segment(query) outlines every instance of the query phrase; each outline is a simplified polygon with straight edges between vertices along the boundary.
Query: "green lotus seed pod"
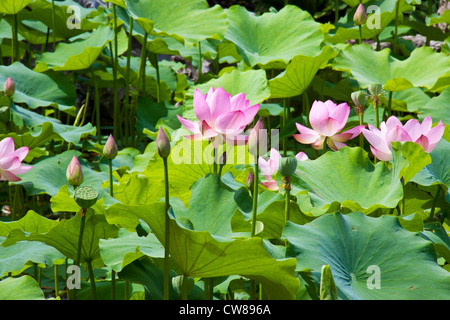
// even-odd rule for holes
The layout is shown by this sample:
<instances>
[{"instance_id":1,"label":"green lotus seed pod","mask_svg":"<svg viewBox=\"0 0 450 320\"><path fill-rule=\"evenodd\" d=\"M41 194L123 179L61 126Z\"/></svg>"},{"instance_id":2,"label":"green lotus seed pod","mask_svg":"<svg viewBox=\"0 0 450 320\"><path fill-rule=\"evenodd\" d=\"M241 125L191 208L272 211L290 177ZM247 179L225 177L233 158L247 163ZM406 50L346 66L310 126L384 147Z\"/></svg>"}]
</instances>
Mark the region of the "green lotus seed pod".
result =
<instances>
[{"instance_id":1,"label":"green lotus seed pod","mask_svg":"<svg viewBox=\"0 0 450 320\"><path fill-rule=\"evenodd\" d=\"M366 103L366 97L363 91L357 91L351 93L351 98L353 102L353 103L356 107L360 107L360 106L364 107Z\"/></svg>"},{"instance_id":2,"label":"green lotus seed pod","mask_svg":"<svg viewBox=\"0 0 450 320\"><path fill-rule=\"evenodd\" d=\"M381 94L382 90L382 85L380 84L370 84L368 87L368 89L370 93L372 96L376 96L380 94Z\"/></svg>"},{"instance_id":3,"label":"green lotus seed pod","mask_svg":"<svg viewBox=\"0 0 450 320\"><path fill-rule=\"evenodd\" d=\"M75 189L74 198L77 203L81 208L86 209L92 207L96 202L98 197L98 193L97 192L94 188L87 186L82 186Z\"/></svg>"},{"instance_id":4,"label":"green lotus seed pod","mask_svg":"<svg viewBox=\"0 0 450 320\"><path fill-rule=\"evenodd\" d=\"M294 157L284 157L280 159L278 167L278 172L285 177L290 177L294 174L297 167L297 159Z\"/></svg>"}]
</instances>

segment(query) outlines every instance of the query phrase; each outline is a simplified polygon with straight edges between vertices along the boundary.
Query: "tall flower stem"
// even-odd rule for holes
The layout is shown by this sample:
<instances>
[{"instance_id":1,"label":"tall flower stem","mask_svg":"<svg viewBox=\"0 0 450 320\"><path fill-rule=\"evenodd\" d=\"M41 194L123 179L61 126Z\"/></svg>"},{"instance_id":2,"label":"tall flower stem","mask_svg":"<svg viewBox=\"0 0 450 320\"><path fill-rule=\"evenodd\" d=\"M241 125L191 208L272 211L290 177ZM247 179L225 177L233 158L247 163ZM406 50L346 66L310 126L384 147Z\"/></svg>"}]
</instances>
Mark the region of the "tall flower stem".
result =
<instances>
[{"instance_id":1,"label":"tall flower stem","mask_svg":"<svg viewBox=\"0 0 450 320\"><path fill-rule=\"evenodd\" d=\"M394 16L395 23L394 36L394 40L392 52L394 55L396 52L398 36L398 24L399 6L399 0L397 0L395 6L395 18Z\"/></svg>"},{"instance_id":2,"label":"tall flower stem","mask_svg":"<svg viewBox=\"0 0 450 320\"><path fill-rule=\"evenodd\" d=\"M83 235L85 226L86 214L87 210L83 208L82 208L79 213L80 213L81 219L79 234L78 240L77 255L76 261L76 265L79 266L81 261L81 254Z\"/></svg>"},{"instance_id":3,"label":"tall flower stem","mask_svg":"<svg viewBox=\"0 0 450 320\"><path fill-rule=\"evenodd\" d=\"M55 296L56 298L59 297L58 280L58 265L56 264L54 264L54 280L55 292Z\"/></svg>"},{"instance_id":4,"label":"tall flower stem","mask_svg":"<svg viewBox=\"0 0 450 320\"><path fill-rule=\"evenodd\" d=\"M109 171L110 189L110 196L113 197L114 197L113 184L113 180L112 159L110 159L108 160L109 166ZM116 276L116 272L112 269L111 268L111 272L112 290L112 300L115 300L116 296L115 280Z\"/></svg>"},{"instance_id":5,"label":"tall flower stem","mask_svg":"<svg viewBox=\"0 0 450 320\"><path fill-rule=\"evenodd\" d=\"M115 138L120 136L119 130L120 130L119 126L120 116L119 110L118 91L117 79L118 71L118 40L117 21L116 4L112 4L113 12L113 18L114 40L114 50L111 42L109 43L111 55L111 60L113 75L113 134ZM120 140L123 141L123 139Z\"/></svg>"},{"instance_id":6,"label":"tall flower stem","mask_svg":"<svg viewBox=\"0 0 450 320\"><path fill-rule=\"evenodd\" d=\"M198 78L200 81L200 79L202 75L202 56L201 43L199 40L198 45L198 52L199 56L198 69Z\"/></svg>"},{"instance_id":7,"label":"tall flower stem","mask_svg":"<svg viewBox=\"0 0 450 320\"><path fill-rule=\"evenodd\" d=\"M14 62L19 60L18 55L19 55L18 52L18 21L17 14L14 14L13 17L14 21L14 25L12 28L12 45L11 50L12 48L11 57L11 62L14 63Z\"/></svg>"},{"instance_id":8,"label":"tall flower stem","mask_svg":"<svg viewBox=\"0 0 450 320\"><path fill-rule=\"evenodd\" d=\"M95 300L97 300L96 290L95 277L93 272L92 263L89 259L87 262L87 263L89 275L91 287L93 298Z\"/></svg>"},{"instance_id":9,"label":"tall flower stem","mask_svg":"<svg viewBox=\"0 0 450 320\"><path fill-rule=\"evenodd\" d=\"M393 92L391 91L389 91L388 106L388 116L389 118L392 114L392 100Z\"/></svg>"},{"instance_id":10,"label":"tall flower stem","mask_svg":"<svg viewBox=\"0 0 450 320\"><path fill-rule=\"evenodd\" d=\"M56 43L56 36L55 32L56 28L55 21L55 7L54 0L52 0L52 29L53 27L52 33L53 47L53 51L55 51Z\"/></svg>"},{"instance_id":11,"label":"tall flower stem","mask_svg":"<svg viewBox=\"0 0 450 320\"><path fill-rule=\"evenodd\" d=\"M362 26L361 25L357 26L360 28L358 28L359 30L359 44L362 44Z\"/></svg>"},{"instance_id":12,"label":"tall flower stem","mask_svg":"<svg viewBox=\"0 0 450 320\"><path fill-rule=\"evenodd\" d=\"M132 127L130 119L131 108L129 99L130 95L130 80L131 58L132 41L133 21L134 21L132 17L130 17L129 26L128 48L127 55L127 60L126 77L124 105L125 105L124 109L125 117L124 115L125 123L125 144L128 145L129 141L133 136L132 131Z\"/></svg>"},{"instance_id":13,"label":"tall flower stem","mask_svg":"<svg viewBox=\"0 0 450 320\"><path fill-rule=\"evenodd\" d=\"M170 207L169 198L169 188L168 167L167 158L163 158L164 166L165 188L165 241L164 245L165 249L164 256L164 300L169 300L169 265L170 249L169 251L170 245L170 222L169 211ZM183 287L185 280L183 278Z\"/></svg>"},{"instance_id":14,"label":"tall flower stem","mask_svg":"<svg viewBox=\"0 0 450 320\"><path fill-rule=\"evenodd\" d=\"M440 194L441 189L440 185L437 185L437 190L435 196L433 200L432 207L430 213L429 220L431 221L433 220L435 211L438 198Z\"/></svg>"},{"instance_id":15,"label":"tall flower stem","mask_svg":"<svg viewBox=\"0 0 450 320\"><path fill-rule=\"evenodd\" d=\"M360 110L359 115L358 114L359 118L360 125L363 125L363 120L364 114L363 110ZM359 141L361 149L362 148L364 148L364 137L361 133L359 136Z\"/></svg>"},{"instance_id":16,"label":"tall flower stem","mask_svg":"<svg viewBox=\"0 0 450 320\"><path fill-rule=\"evenodd\" d=\"M100 108L100 100L98 83L95 74L93 70L92 71L92 77L94 84L94 99L95 117L96 121L97 139L99 144L101 144L101 129Z\"/></svg>"},{"instance_id":17,"label":"tall flower stem","mask_svg":"<svg viewBox=\"0 0 450 320\"><path fill-rule=\"evenodd\" d=\"M259 172L259 157L255 155L255 166L254 175L253 196L252 217L252 222L251 237L254 237L256 233L256 222L257 208L258 194L258 190L259 178L258 180ZM254 300L256 299L256 284L255 280L252 279L250 282L250 298Z\"/></svg>"},{"instance_id":18,"label":"tall flower stem","mask_svg":"<svg viewBox=\"0 0 450 320\"><path fill-rule=\"evenodd\" d=\"M333 23L337 24L339 19L339 2L338 0L334 0L335 17L335 22Z\"/></svg>"}]
</instances>

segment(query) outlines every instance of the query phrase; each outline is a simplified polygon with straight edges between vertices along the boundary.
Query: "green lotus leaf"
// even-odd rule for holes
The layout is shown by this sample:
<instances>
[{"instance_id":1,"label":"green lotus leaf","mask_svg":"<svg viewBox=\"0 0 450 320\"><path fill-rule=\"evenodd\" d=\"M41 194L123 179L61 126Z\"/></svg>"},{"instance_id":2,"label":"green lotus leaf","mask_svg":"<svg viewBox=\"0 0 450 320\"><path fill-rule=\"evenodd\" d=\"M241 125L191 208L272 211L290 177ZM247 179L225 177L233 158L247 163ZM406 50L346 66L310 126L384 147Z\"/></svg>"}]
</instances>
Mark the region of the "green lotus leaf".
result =
<instances>
[{"instance_id":1,"label":"green lotus leaf","mask_svg":"<svg viewBox=\"0 0 450 320\"><path fill-rule=\"evenodd\" d=\"M43 144L43 143L52 139L59 140L64 140L71 143L79 144L81 139L89 136L90 135L95 135L96 129L89 123L81 127L77 127L63 124L57 119L43 116L39 114L21 107L14 105L11 108L14 115L19 117L26 126L33 130L29 133L37 140L32 141L33 146L38 146ZM27 134L25 137L28 142L30 142L30 138Z\"/></svg>"},{"instance_id":2,"label":"green lotus leaf","mask_svg":"<svg viewBox=\"0 0 450 320\"><path fill-rule=\"evenodd\" d=\"M447 301L450 297L450 274L438 265L436 259L436 253L431 242L423 239L416 233L404 230L396 217L388 216L382 216L378 218L369 217L360 212L353 212L344 216L340 213L328 214L318 218L311 223L302 226L289 222L283 232L284 238L289 241L291 252L297 259L297 271L304 270L310 270L314 273L319 273L323 265L329 265L338 291L339 299L364 300L413 300L442 299Z\"/></svg>"},{"instance_id":3,"label":"green lotus leaf","mask_svg":"<svg viewBox=\"0 0 450 320\"><path fill-rule=\"evenodd\" d=\"M299 162L296 175L292 177L292 194L297 195L300 208L302 212L317 215L327 212L334 212L344 207L354 211L358 210L368 214L379 208L394 208L403 197L400 176L394 174L385 162L380 162L375 165L370 161L366 152L360 148L344 147L335 152L329 152L315 160ZM399 166L398 170L403 169Z\"/></svg>"},{"instance_id":4,"label":"green lotus leaf","mask_svg":"<svg viewBox=\"0 0 450 320\"><path fill-rule=\"evenodd\" d=\"M44 292L41 289L39 284L31 276L25 275L17 278L9 277L1 281L0 282L0 300L45 300Z\"/></svg>"},{"instance_id":5,"label":"green lotus leaf","mask_svg":"<svg viewBox=\"0 0 450 320\"><path fill-rule=\"evenodd\" d=\"M113 39L114 31L108 26L104 25L99 27L94 31L85 39L68 43L59 43L54 52L47 52L42 54L37 60L35 70L37 72L43 72L51 69L57 71L70 71L87 69L95 62L102 51L105 45Z\"/></svg>"},{"instance_id":6,"label":"green lotus leaf","mask_svg":"<svg viewBox=\"0 0 450 320\"><path fill-rule=\"evenodd\" d=\"M20 229L12 229L9 233L7 239L3 242L3 246L8 246L21 241L38 241L53 247L69 258L75 261L77 257L78 240L81 221L81 214L76 214L72 219L63 219L46 232L29 232L26 228ZM83 235L81 254L81 263L85 263L91 261L93 268L100 268L104 266L100 253L99 240L117 237L118 231L117 227L108 223L104 215L95 211L91 208L87 210L85 217L85 227ZM35 216L38 227L41 223L47 225L49 219L42 216Z\"/></svg>"},{"instance_id":7,"label":"green lotus leaf","mask_svg":"<svg viewBox=\"0 0 450 320\"><path fill-rule=\"evenodd\" d=\"M209 38L222 40L227 26L227 17L223 10L220 6L209 7L206 1L200 0L186 0L174 2L169 2L162 0L153 1L125 0L126 4L127 10L147 33L163 37L167 36L172 37L182 43L187 42L194 43Z\"/></svg>"},{"instance_id":8,"label":"green lotus leaf","mask_svg":"<svg viewBox=\"0 0 450 320\"><path fill-rule=\"evenodd\" d=\"M430 156L425 152L421 146L413 142L408 141L404 142L391 142L392 148L391 148L393 160L392 159L393 167L393 175L398 177L402 177L405 184L411 180L416 174L432 161Z\"/></svg>"},{"instance_id":9,"label":"green lotus leaf","mask_svg":"<svg viewBox=\"0 0 450 320\"><path fill-rule=\"evenodd\" d=\"M19 13L19 12L31 3L34 1L32 0L2 0L0 3L0 14L6 14L11 15Z\"/></svg>"},{"instance_id":10,"label":"green lotus leaf","mask_svg":"<svg viewBox=\"0 0 450 320\"><path fill-rule=\"evenodd\" d=\"M338 54L330 46L324 47L319 55L312 57L299 55L294 57L286 67L286 71L269 81L269 86L271 94L270 98L280 98L297 96L302 94L307 89L318 70L325 67L330 59L334 58Z\"/></svg>"},{"instance_id":11,"label":"green lotus leaf","mask_svg":"<svg viewBox=\"0 0 450 320\"><path fill-rule=\"evenodd\" d=\"M21 175L22 180L15 183L23 186L29 195L43 194L44 193L55 197L63 186L68 184L66 176L66 171L69 164L73 157L76 156L80 162L84 177L83 186L91 186L99 193L100 197L106 192L102 189L102 183L110 178L107 172L97 172L91 169L87 161L82 158L80 152L75 150L69 150L60 154L43 157L33 165L33 169Z\"/></svg>"},{"instance_id":12,"label":"green lotus leaf","mask_svg":"<svg viewBox=\"0 0 450 320\"><path fill-rule=\"evenodd\" d=\"M235 44L245 64L250 67L259 66L265 69L277 68L284 69L291 59L297 55L316 56L321 50L320 45L323 40L323 34L321 30L320 24L315 21L308 12L300 9L296 6L288 5L276 13L271 12L265 13L260 16L256 16L241 6L235 5L228 9L227 14L229 22L229 26L224 37Z\"/></svg>"},{"instance_id":13,"label":"green lotus leaf","mask_svg":"<svg viewBox=\"0 0 450 320\"><path fill-rule=\"evenodd\" d=\"M434 122L438 123L440 119L444 124L450 124L450 114L448 111L448 102L450 98L450 88L446 88L441 94L437 96L432 98L426 103L418 107L418 113L419 119L423 120L427 116L431 116Z\"/></svg>"},{"instance_id":14,"label":"green lotus leaf","mask_svg":"<svg viewBox=\"0 0 450 320\"><path fill-rule=\"evenodd\" d=\"M270 299L293 299L299 289L299 281L294 276L295 261L291 259L275 259L270 256L265 247L262 239L258 237L242 240L243 239L232 240L214 236L205 231L196 231L187 229L181 226L178 221L171 217L170 221L171 227L170 252L171 256L183 273L193 277L216 277L232 275L240 275L261 282ZM160 242L164 244L165 206L164 202L157 202L142 206L129 207L129 211L147 223Z\"/></svg>"},{"instance_id":15,"label":"green lotus leaf","mask_svg":"<svg viewBox=\"0 0 450 320\"><path fill-rule=\"evenodd\" d=\"M206 231L214 235L225 237L232 237L233 233L231 227L230 220L238 206L236 199L240 193L246 188L234 190L223 183L218 175L214 174L209 174L196 181L191 187L191 196L189 206L189 210L180 206L174 209L174 214L177 219L188 219L195 230L202 231Z\"/></svg>"},{"instance_id":16,"label":"green lotus leaf","mask_svg":"<svg viewBox=\"0 0 450 320\"><path fill-rule=\"evenodd\" d=\"M449 161L450 147L450 143L443 139L441 140L434 150L429 154L431 158L431 163L428 164L413 177L412 177L411 181L416 183L420 185L427 186L438 184L445 188L447 191L447 201L450 202L450 196L449 192L450 188L450 166Z\"/></svg>"},{"instance_id":17,"label":"green lotus leaf","mask_svg":"<svg viewBox=\"0 0 450 320\"><path fill-rule=\"evenodd\" d=\"M110 267L115 271L118 272L134 261L145 255L155 258L164 258L164 249L153 233L149 233L146 237L137 236L136 232L129 232L122 228L119 231L117 238L109 239L100 239L99 245L100 247L100 254L105 264Z\"/></svg>"},{"instance_id":18,"label":"green lotus leaf","mask_svg":"<svg viewBox=\"0 0 450 320\"><path fill-rule=\"evenodd\" d=\"M400 61L390 56L390 49L385 49L378 51L374 51L371 46L364 44L362 45L346 46L334 60L333 66L334 70L349 72L353 78L357 80L359 84L362 88L366 88L371 84L382 84L384 89L388 91L399 91L413 87L424 87L428 89L433 88L440 78L445 78L450 72L450 61L446 54L438 53L428 47L422 47L415 49L407 59Z\"/></svg>"},{"instance_id":19,"label":"green lotus leaf","mask_svg":"<svg viewBox=\"0 0 450 320\"><path fill-rule=\"evenodd\" d=\"M53 265L58 260L63 260L66 258L59 251L52 247L39 242L31 242L26 241L22 242L18 242L11 246L6 247L0 246L0 277L10 273L14 276L21 274L26 269L32 266L36 265L42 268L45 268Z\"/></svg>"},{"instance_id":20,"label":"green lotus leaf","mask_svg":"<svg viewBox=\"0 0 450 320\"><path fill-rule=\"evenodd\" d=\"M15 103L26 103L29 107L33 109L46 106L53 106L65 111L69 111L74 108L74 102L76 99L75 87L72 81L64 75L51 72L45 74L33 71L29 69L19 62L15 62L9 66L0 66L0 85L2 89L8 77L12 78L15 84L15 93L13 97Z\"/></svg>"}]
</instances>

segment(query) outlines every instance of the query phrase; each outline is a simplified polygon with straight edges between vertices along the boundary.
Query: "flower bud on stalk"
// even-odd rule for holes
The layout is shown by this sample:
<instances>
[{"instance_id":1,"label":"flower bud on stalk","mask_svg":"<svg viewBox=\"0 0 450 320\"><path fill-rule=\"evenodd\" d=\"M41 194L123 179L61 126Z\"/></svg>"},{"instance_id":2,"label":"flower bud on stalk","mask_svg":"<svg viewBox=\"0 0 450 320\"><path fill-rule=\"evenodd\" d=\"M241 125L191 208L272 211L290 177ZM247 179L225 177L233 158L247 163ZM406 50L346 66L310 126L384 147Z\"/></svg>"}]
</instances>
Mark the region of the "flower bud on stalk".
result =
<instances>
[{"instance_id":1,"label":"flower bud on stalk","mask_svg":"<svg viewBox=\"0 0 450 320\"><path fill-rule=\"evenodd\" d=\"M365 11L364 6L360 3L355 12L353 19L356 26L360 26L364 24L365 23L367 19L367 15Z\"/></svg>"},{"instance_id":2,"label":"flower bud on stalk","mask_svg":"<svg viewBox=\"0 0 450 320\"><path fill-rule=\"evenodd\" d=\"M4 94L9 97L12 97L14 95L15 91L15 84L11 77L9 77L6 81L4 85Z\"/></svg>"},{"instance_id":3,"label":"flower bud on stalk","mask_svg":"<svg viewBox=\"0 0 450 320\"><path fill-rule=\"evenodd\" d=\"M160 126L156 141L157 149L158 153L161 157L162 158L166 158L169 156L170 152L171 149L169 140L166 134L162 128Z\"/></svg>"},{"instance_id":4,"label":"flower bud on stalk","mask_svg":"<svg viewBox=\"0 0 450 320\"><path fill-rule=\"evenodd\" d=\"M103 150L103 155L106 159L111 160L115 159L118 153L118 148L116 143L111 133L109 137L110 138L108 138Z\"/></svg>"},{"instance_id":5,"label":"flower bud on stalk","mask_svg":"<svg viewBox=\"0 0 450 320\"><path fill-rule=\"evenodd\" d=\"M75 155L73 157L67 168L66 175L69 185L75 186L74 187L74 188L78 187L83 182L84 178L80 163Z\"/></svg>"},{"instance_id":6,"label":"flower bud on stalk","mask_svg":"<svg viewBox=\"0 0 450 320\"><path fill-rule=\"evenodd\" d=\"M278 166L278 171L281 172L279 173L285 177L290 177L294 174L296 169L297 169L297 159L294 157L284 157L280 159Z\"/></svg>"},{"instance_id":7,"label":"flower bud on stalk","mask_svg":"<svg viewBox=\"0 0 450 320\"><path fill-rule=\"evenodd\" d=\"M352 92L351 97L352 100L355 107L355 108L356 113L359 117L360 113L364 113L364 107L366 103L366 97L363 91L355 91L357 92Z\"/></svg>"},{"instance_id":8,"label":"flower bud on stalk","mask_svg":"<svg viewBox=\"0 0 450 320\"><path fill-rule=\"evenodd\" d=\"M254 174L250 171L247 178L246 183L246 184L250 191L253 191L254 185Z\"/></svg>"}]
</instances>

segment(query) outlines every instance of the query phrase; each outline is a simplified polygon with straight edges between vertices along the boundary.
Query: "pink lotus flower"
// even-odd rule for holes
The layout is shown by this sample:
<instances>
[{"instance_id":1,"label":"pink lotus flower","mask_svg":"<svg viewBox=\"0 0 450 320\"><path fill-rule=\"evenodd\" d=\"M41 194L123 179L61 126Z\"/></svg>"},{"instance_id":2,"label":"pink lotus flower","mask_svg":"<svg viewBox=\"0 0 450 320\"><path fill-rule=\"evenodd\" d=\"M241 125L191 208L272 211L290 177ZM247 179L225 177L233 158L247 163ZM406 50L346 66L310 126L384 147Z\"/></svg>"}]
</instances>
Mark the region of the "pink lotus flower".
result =
<instances>
[{"instance_id":1,"label":"pink lotus flower","mask_svg":"<svg viewBox=\"0 0 450 320\"><path fill-rule=\"evenodd\" d=\"M331 149L335 151L344 146L346 146L343 142L347 141L356 137L360 134L365 125L358 126L338 134L344 127L347 121L350 111L350 107L345 103L337 105L330 100L326 101L327 102L315 101L314 102L310 110L309 119L312 129L296 123L297 128L300 134L293 134L294 138L299 142L303 144L312 144L312 147L318 150L322 149L324 141L326 140Z\"/></svg>"},{"instance_id":2,"label":"pink lotus flower","mask_svg":"<svg viewBox=\"0 0 450 320\"><path fill-rule=\"evenodd\" d=\"M182 125L194 134L186 137L195 140L204 138L213 140L214 147L218 147L219 144L225 140L231 143L246 142L245 137L237 137L253 119L259 109L259 104L249 106L249 100L246 100L244 93L240 93L234 96L232 96L220 87L215 90L212 86L205 96L196 88L193 101L194 107L194 111L199 121L197 122L185 119L177 115L178 118Z\"/></svg>"},{"instance_id":3,"label":"pink lotus flower","mask_svg":"<svg viewBox=\"0 0 450 320\"><path fill-rule=\"evenodd\" d=\"M280 153L276 149L272 148L270 151L270 157L267 161L263 157L259 157L259 166L261 170L267 181L260 183L265 187L270 190L275 191L279 189L278 182L272 178L278 169L279 162L282 157ZM294 157L299 161L304 161L308 159L308 156L304 152L300 152Z\"/></svg>"},{"instance_id":4,"label":"pink lotus flower","mask_svg":"<svg viewBox=\"0 0 450 320\"><path fill-rule=\"evenodd\" d=\"M0 181L7 181L16 182L22 180L16 176L27 172L33 167L26 165L21 165L21 163L24 159L28 153L29 149L28 147L22 147L16 150L15 151L14 141L10 136L0 141Z\"/></svg>"},{"instance_id":5,"label":"pink lotus flower","mask_svg":"<svg viewBox=\"0 0 450 320\"><path fill-rule=\"evenodd\" d=\"M392 159L391 146L391 142L398 141L411 141L421 145L425 152L429 153L434 149L439 142L444 132L445 126L441 121L436 126L432 128L432 119L428 115L421 124L415 119L408 120L404 126L403 126L399 119L392 115L386 122L382 122L379 129L369 124L369 130L364 128L363 134L367 140L371 145L370 147L372 152L375 157L382 161L388 161Z\"/></svg>"},{"instance_id":6,"label":"pink lotus flower","mask_svg":"<svg viewBox=\"0 0 450 320\"><path fill-rule=\"evenodd\" d=\"M82 184L84 180L84 176L82 170L81 165L77 157L73 155L73 157L67 168L66 173L66 177L68 181L68 184L77 187Z\"/></svg>"}]
</instances>

